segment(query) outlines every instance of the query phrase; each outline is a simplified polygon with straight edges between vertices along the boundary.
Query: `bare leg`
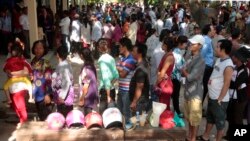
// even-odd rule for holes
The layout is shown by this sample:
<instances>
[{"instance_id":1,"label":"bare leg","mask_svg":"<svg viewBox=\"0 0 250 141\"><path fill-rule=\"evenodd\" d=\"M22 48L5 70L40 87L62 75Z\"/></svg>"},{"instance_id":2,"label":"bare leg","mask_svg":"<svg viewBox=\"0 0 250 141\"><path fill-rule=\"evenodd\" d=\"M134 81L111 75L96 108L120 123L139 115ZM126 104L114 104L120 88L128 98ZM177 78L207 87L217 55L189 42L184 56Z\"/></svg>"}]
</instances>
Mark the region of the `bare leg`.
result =
<instances>
[{"instance_id":1,"label":"bare leg","mask_svg":"<svg viewBox=\"0 0 250 141\"><path fill-rule=\"evenodd\" d=\"M203 139L207 140L208 138L209 140L209 136L211 131L213 127L213 124L209 123L208 122L206 126L205 133L203 135Z\"/></svg>"},{"instance_id":2,"label":"bare leg","mask_svg":"<svg viewBox=\"0 0 250 141\"><path fill-rule=\"evenodd\" d=\"M196 141L197 129L199 128L196 126L191 126L190 124L190 128L191 130L190 131L191 135L190 133L191 137L190 139L192 139L189 141Z\"/></svg>"},{"instance_id":3,"label":"bare leg","mask_svg":"<svg viewBox=\"0 0 250 141\"><path fill-rule=\"evenodd\" d=\"M12 102L11 97L10 99L10 94L8 90L4 90L4 92L6 96L7 100L7 104L11 104Z\"/></svg>"},{"instance_id":4,"label":"bare leg","mask_svg":"<svg viewBox=\"0 0 250 141\"><path fill-rule=\"evenodd\" d=\"M218 130L217 133L216 137L216 141L221 141L224 134L224 130L222 129L223 130Z\"/></svg>"}]
</instances>

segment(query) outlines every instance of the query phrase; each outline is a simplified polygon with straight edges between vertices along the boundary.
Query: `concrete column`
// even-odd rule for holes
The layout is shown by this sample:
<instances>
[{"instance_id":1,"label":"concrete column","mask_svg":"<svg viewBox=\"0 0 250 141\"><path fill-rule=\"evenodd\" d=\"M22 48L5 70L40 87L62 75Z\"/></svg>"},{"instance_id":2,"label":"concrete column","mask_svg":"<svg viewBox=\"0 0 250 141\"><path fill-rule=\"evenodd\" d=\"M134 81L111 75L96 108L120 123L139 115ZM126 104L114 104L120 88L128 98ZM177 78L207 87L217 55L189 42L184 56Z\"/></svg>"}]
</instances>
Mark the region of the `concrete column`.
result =
<instances>
[{"instance_id":1,"label":"concrete column","mask_svg":"<svg viewBox=\"0 0 250 141\"><path fill-rule=\"evenodd\" d=\"M28 14L30 30L29 29L30 44L30 48L32 48L33 42L36 42L34 41L38 40L38 31L37 16L37 12L36 7L37 9L36 5L37 6L36 0L24 0L24 4L28 7Z\"/></svg>"},{"instance_id":2,"label":"concrete column","mask_svg":"<svg viewBox=\"0 0 250 141\"><path fill-rule=\"evenodd\" d=\"M50 7L52 10L54 15L56 12L56 0L50 0Z\"/></svg>"},{"instance_id":3,"label":"concrete column","mask_svg":"<svg viewBox=\"0 0 250 141\"><path fill-rule=\"evenodd\" d=\"M62 0L63 10L68 10L68 0Z\"/></svg>"}]
</instances>

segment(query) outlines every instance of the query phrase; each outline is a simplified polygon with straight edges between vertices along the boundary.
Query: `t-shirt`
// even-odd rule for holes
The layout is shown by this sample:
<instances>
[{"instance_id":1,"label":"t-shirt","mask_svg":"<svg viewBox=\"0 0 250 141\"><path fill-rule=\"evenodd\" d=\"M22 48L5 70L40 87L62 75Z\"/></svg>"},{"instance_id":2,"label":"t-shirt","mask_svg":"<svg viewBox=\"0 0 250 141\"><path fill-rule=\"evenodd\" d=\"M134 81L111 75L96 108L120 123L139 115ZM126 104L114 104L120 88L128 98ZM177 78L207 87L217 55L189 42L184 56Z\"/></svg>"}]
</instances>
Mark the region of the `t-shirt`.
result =
<instances>
[{"instance_id":1,"label":"t-shirt","mask_svg":"<svg viewBox=\"0 0 250 141\"><path fill-rule=\"evenodd\" d=\"M216 62L214 66L214 68L209 80L208 85L209 98L214 100L218 99L219 96L221 92L222 88L224 84L224 72L227 67L233 67L233 63L231 59L230 58L226 59L223 60L219 58ZM224 102L228 102L229 100L229 91L227 91L227 93L223 99L221 100Z\"/></svg>"},{"instance_id":2,"label":"t-shirt","mask_svg":"<svg viewBox=\"0 0 250 141\"><path fill-rule=\"evenodd\" d=\"M141 99L148 99L149 95L149 83L148 70L146 66L144 61L140 63L136 69L132 78L131 79L129 90L130 97L130 101L134 101L133 100L135 94L136 88L136 83L144 83L144 86L142 90L142 94L140 98Z\"/></svg>"},{"instance_id":3,"label":"t-shirt","mask_svg":"<svg viewBox=\"0 0 250 141\"><path fill-rule=\"evenodd\" d=\"M132 55L131 54L129 55L125 58L126 57L120 58L122 59L118 62L117 66L120 67L122 67L124 70L128 72L127 76L124 78L119 78L119 91L127 92L129 91L129 87L131 79L133 75L133 72L136 66L135 67L136 62Z\"/></svg>"},{"instance_id":4,"label":"t-shirt","mask_svg":"<svg viewBox=\"0 0 250 141\"><path fill-rule=\"evenodd\" d=\"M31 73L32 73L31 65L24 59L20 57L11 57L7 59L6 62L4 66L4 71L9 70L11 72L19 71L24 69L25 66L28 70L30 74Z\"/></svg>"}]
</instances>

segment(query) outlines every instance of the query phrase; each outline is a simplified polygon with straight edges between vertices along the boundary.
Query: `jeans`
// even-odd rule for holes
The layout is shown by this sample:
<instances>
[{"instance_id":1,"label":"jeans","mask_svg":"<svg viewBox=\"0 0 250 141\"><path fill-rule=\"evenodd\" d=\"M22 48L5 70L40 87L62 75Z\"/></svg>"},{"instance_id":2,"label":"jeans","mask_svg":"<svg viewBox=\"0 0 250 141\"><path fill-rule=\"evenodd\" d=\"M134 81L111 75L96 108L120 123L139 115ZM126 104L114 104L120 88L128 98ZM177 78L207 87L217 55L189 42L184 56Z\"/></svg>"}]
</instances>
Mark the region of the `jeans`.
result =
<instances>
[{"instance_id":1,"label":"jeans","mask_svg":"<svg viewBox=\"0 0 250 141\"><path fill-rule=\"evenodd\" d=\"M130 122L131 114L130 107L130 103L129 94L128 92L120 91L119 90L117 104L118 108L125 117L125 121L126 123Z\"/></svg>"}]
</instances>

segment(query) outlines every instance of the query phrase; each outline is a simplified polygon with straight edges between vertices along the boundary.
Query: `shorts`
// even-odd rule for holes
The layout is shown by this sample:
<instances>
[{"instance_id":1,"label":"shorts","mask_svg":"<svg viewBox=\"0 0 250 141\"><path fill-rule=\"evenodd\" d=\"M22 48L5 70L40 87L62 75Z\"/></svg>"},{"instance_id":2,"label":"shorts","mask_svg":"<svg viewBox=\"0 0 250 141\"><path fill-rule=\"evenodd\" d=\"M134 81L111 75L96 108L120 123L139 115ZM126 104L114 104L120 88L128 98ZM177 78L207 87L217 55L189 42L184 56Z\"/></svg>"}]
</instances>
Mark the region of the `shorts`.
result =
<instances>
[{"instance_id":1,"label":"shorts","mask_svg":"<svg viewBox=\"0 0 250 141\"><path fill-rule=\"evenodd\" d=\"M226 120L226 112L228 104L228 102L221 102L220 106L218 103L218 100L214 100L210 99L208 101L207 115L206 113L207 117L207 122L211 124L215 124L217 129L217 130L221 130L224 129Z\"/></svg>"},{"instance_id":2,"label":"shorts","mask_svg":"<svg viewBox=\"0 0 250 141\"><path fill-rule=\"evenodd\" d=\"M194 98L194 99L189 100L185 100L184 105L184 116L190 124L192 126L196 126L200 125L202 118L202 101L199 99Z\"/></svg>"}]
</instances>

